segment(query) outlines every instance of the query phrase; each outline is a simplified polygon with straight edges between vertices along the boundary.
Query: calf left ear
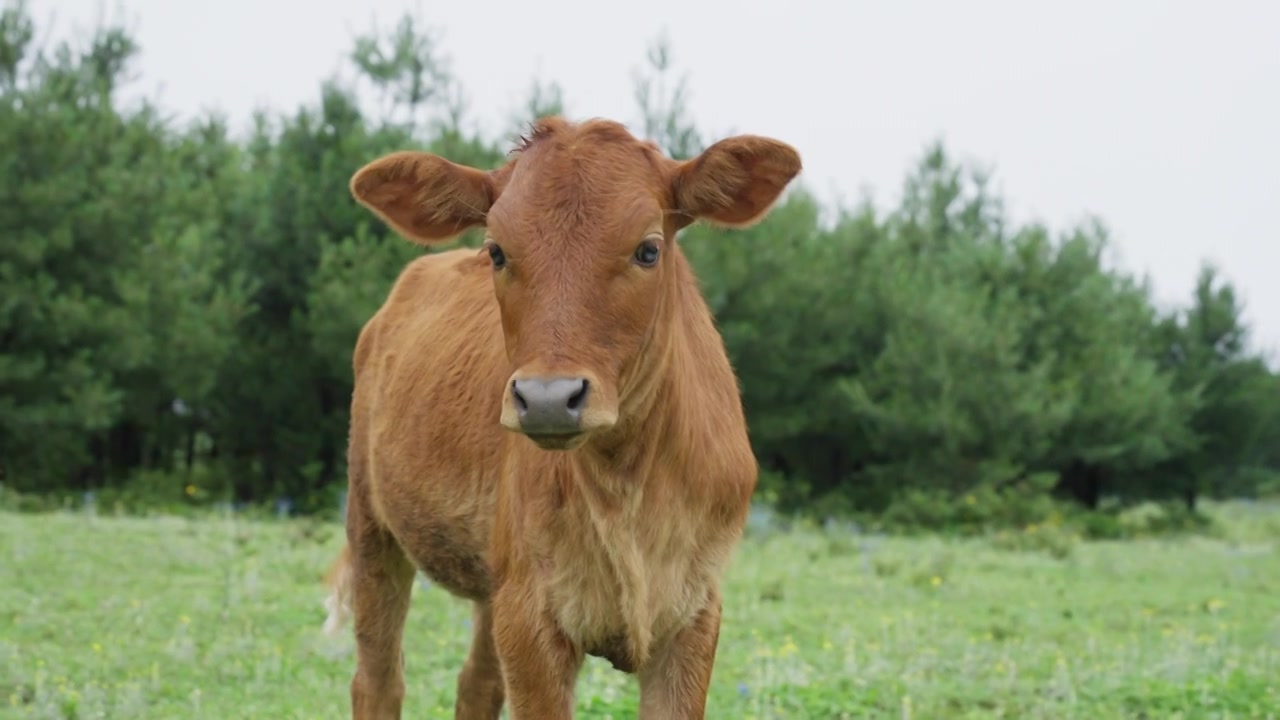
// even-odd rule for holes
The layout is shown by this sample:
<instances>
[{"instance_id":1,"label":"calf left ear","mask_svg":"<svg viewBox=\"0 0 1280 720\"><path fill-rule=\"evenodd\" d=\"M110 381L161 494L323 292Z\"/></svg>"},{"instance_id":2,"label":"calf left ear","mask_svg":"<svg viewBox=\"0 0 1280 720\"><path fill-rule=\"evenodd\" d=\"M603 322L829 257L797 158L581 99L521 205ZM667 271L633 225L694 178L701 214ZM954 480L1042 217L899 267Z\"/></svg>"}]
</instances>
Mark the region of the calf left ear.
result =
<instances>
[{"instance_id":1,"label":"calf left ear","mask_svg":"<svg viewBox=\"0 0 1280 720\"><path fill-rule=\"evenodd\" d=\"M350 182L351 193L359 203L368 208L408 239L424 244L432 244L453 238L469 228L485 223L488 212L500 191L503 170L485 172L426 152L404 151L390 154L369 163L355 173Z\"/></svg>"},{"instance_id":2,"label":"calf left ear","mask_svg":"<svg viewBox=\"0 0 1280 720\"><path fill-rule=\"evenodd\" d=\"M798 152L790 145L770 138L751 135L740 135L717 141L699 156L678 165L672 183L673 195L682 226L701 218L718 225L740 228L748 227L763 219L786 187L801 172L802 166Z\"/></svg>"}]
</instances>

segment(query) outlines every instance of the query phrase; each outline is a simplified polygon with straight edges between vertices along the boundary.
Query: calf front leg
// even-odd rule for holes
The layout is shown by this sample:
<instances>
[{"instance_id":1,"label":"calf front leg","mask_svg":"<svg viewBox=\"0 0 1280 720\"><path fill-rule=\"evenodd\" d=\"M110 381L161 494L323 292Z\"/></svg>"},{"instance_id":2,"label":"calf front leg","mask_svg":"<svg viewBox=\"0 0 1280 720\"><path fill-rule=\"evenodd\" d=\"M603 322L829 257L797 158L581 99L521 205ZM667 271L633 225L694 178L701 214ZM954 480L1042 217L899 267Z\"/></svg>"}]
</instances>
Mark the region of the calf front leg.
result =
<instances>
[{"instance_id":1,"label":"calf front leg","mask_svg":"<svg viewBox=\"0 0 1280 720\"><path fill-rule=\"evenodd\" d=\"M389 533L369 528L361 532L350 533L353 621L357 645L357 668L351 684L351 701L354 720L399 720L404 694L402 636L411 596L415 568Z\"/></svg>"},{"instance_id":2,"label":"calf front leg","mask_svg":"<svg viewBox=\"0 0 1280 720\"><path fill-rule=\"evenodd\" d=\"M563 633L531 588L504 583L492 599L493 635L505 685L511 720L567 720L573 717L574 687L583 659L582 654Z\"/></svg>"},{"instance_id":3,"label":"calf front leg","mask_svg":"<svg viewBox=\"0 0 1280 720\"><path fill-rule=\"evenodd\" d=\"M718 593L714 593L709 601L690 623L656 648L654 654L639 671L640 697L639 717L647 720L702 720L705 716L705 708L718 641L721 612L721 601Z\"/></svg>"}]
</instances>

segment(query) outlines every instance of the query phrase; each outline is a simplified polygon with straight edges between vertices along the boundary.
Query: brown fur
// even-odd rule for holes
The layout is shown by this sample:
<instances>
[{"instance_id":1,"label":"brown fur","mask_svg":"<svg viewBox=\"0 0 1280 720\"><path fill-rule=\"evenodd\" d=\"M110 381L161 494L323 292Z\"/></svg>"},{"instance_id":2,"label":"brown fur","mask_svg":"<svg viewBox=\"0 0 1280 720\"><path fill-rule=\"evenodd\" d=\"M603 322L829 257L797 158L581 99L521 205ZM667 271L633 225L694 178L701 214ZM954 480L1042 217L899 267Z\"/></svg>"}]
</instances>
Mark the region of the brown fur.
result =
<instances>
[{"instance_id":1,"label":"brown fur","mask_svg":"<svg viewBox=\"0 0 1280 720\"><path fill-rule=\"evenodd\" d=\"M757 476L733 371L691 269L676 241L677 230L698 219L732 227L759 222L802 166L794 148L756 135L727 138L689 162L675 162L616 123L598 120L575 125L550 117L539 122L503 167L488 173L416 151L382 157L356 172L350 185L356 199L410 240L429 245L481 224L506 256L506 268L495 269L487 250L457 249L419 258L407 266L355 345L349 457L348 546L331 571L333 620L351 608L359 652L351 692L354 718L399 718L404 689L401 638L415 568L475 607L474 640L458 679L456 717L493 719L508 702L513 720L572 717L574 683L585 653L600 656L640 678L642 718L702 718L719 632L721 575L741 533ZM536 439L523 435L509 391L514 378L566 374L590 380L579 437ZM632 263L634 248L648 238L662 250L654 268Z\"/></svg>"}]
</instances>

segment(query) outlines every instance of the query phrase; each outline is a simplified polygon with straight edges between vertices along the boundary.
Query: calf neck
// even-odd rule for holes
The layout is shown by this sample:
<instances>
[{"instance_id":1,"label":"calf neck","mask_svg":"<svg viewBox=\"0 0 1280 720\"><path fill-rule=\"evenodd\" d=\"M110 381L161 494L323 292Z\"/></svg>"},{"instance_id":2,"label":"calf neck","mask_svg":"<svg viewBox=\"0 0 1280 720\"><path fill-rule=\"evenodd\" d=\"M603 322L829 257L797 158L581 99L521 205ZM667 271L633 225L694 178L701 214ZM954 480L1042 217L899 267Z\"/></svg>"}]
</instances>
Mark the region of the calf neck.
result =
<instances>
[{"instance_id":1,"label":"calf neck","mask_svg":"<svg viewBox=\"0 0 1280 720\"><path fill-rule=\"evenodd\" d=\"M447 241L473 226L485 229L484 247L432 253L409 263L356 341L350 435L347 544L332 570L331 627L348 612L353 614L358 657L350 697L355 718L399 718L404 692L401 642L415 570L473 605L473 642L458 677L455 717L496 719L506 703L514 720L572 717L575 679L586 655L599 656L639 679L643 718L703 718L720 625L720 579L742 530L757 475L734 373L676 234L694 220L741 228L760 221L801 168L796 150L776 140L746 134L722 140L691 161L673 161L614 122L541 119L504 165L487 173L423 152L399 152L377 159L355 173L350 184L355 198L407 239L427 246Z\"/></svg>"}]
</instances>

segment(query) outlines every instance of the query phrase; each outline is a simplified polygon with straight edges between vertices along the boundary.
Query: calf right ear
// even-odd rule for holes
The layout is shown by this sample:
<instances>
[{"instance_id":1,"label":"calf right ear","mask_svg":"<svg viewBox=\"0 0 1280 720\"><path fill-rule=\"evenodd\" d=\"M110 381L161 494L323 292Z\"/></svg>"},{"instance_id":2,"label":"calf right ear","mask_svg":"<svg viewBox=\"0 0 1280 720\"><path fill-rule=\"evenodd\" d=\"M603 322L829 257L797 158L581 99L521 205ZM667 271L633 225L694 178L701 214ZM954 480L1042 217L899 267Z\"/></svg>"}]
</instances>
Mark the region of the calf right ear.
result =
<instances>
[{"instance_id":1,"label":"calf right ear","mask_svg":"<svg viewBox=\"0 0 1280 720\"><path fill-rule=\"evenodd\" d=\"M716 225L739 228L749 227L763 219L788 185L802 170L801 158L793 146L771 138L752 135L738 135L715 142L696 158L678 164L673 181L674 198L685 224L697 219L704 219Z\"/></svg>"},{"instance_id":2,"label":"calf right ear","mask_svg":"<svg viewBox=\"0 0 1280 720\"><path fill-rule=\"evenodd\" d=\"M488 212L500 191L500 171L487 172L455 163L433 154L415 151L403 151L387 155L369 163L355 173L350 182L351 193L360 204L368 208L406 238L425 245L448 240L471 228L485 223Z\"/></svg>"}]
</instances>

